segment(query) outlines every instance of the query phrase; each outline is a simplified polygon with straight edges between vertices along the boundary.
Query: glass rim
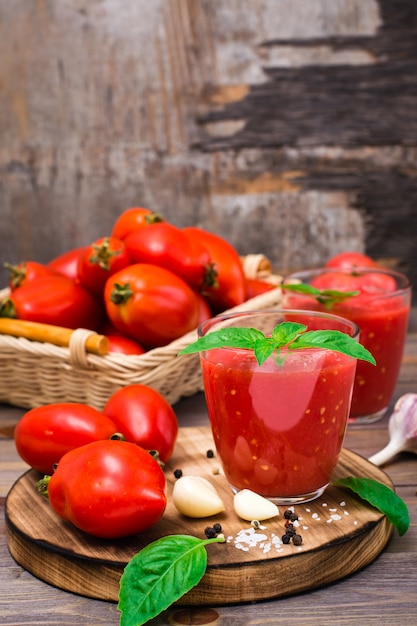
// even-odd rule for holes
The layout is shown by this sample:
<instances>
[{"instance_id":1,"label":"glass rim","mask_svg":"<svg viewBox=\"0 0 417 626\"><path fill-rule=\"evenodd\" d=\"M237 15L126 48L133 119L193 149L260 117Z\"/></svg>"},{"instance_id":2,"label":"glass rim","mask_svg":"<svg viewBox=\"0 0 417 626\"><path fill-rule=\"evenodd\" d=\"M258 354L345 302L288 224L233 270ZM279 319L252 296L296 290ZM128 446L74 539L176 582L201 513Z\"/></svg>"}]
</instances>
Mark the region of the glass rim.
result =
<instances>
[{"instance_id":1,"label":"glass rim","mask_svg":"<svg viewBox=\"0 0 417 626\"><path fill-rule=\"evenodd\" d=\"M264 316L268 314L277 315L282 315L286 314L330 319L343 324L343 325L352 329L351 337L355 339L359 339L360 331L359 325L349 319L337 314L321 311L312 311L305 309L289 309L279 307L271 309L257 309L245 311L238 311L227 313L217 315L205 320L198 326L197 331L198 337L204 337L207 333L202 328L207 325L211 327L218 322L220 323L227 320L240 317L249 317L257 315Z\"/></svg>"},{"instance_id":2,"label":"glass rim","mask_svg":"<svg viewBox=\"0 0 417 626\"><path fill-rule=\"evenodd\" d=\"M354 276L356 272L362 275L369 274L374 274L390 276L395 279L397 284L395 291L384 292L368 295L374 295L377 297L385 295L385 296L394 294L411 289L412 285L408 276L400 271L388 268L376 267L363 267L359 266L351 268L332 268L323 266L323 267L299 270L286 274L282 279L280 286L285 289L285 283L292 279L301 279L307 276L317 276L326 273L335 274L340 273Z\"/></svg>"}]
</instances>

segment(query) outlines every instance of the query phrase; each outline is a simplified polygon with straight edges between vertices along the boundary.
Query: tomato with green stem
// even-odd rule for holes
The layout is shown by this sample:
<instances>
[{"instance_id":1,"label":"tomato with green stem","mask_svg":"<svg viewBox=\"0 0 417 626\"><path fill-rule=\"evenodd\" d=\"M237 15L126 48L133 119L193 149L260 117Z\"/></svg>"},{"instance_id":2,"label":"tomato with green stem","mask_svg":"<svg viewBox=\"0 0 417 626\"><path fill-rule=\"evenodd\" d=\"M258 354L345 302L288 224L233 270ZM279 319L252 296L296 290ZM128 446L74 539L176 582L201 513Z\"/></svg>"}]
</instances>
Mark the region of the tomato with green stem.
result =
<instances>
[{"instance_id":1,"label":"tomato with green stem","mask_svg":"<svg viewBox=\"0 0 417 626\"><path fill-rule=\"evenodd\" d=\"M0 317L7 317L65 327L73 329L84 328L95 330L99 328L103 317L103 307L100 301L85 288L64 276L58 275L42 276L26 284L15 290L0 303Z\"/></svg>"},{"instance_id":2,"label":"tomato with green stem","mask_svg":"<svg viewBox=\"0 0 417 626\"><path fill-rule=\"evenodd\" d=\"M348 251L333 256L326 262L325 267L332 268L336 268L340 269L345 270L353 269L359 267L378 267L378 264L369 256L365 254L357 252L352 251Z\"/></svg>"},{"instance_id":3,"label":"tomato with green stem","mask_svg":"<svg viewBox=\"0 0 417 626\"><path fill-rule=\"evenodd\" d=\"M86 247L79 259L78 266L78 276L82 285L97 295L102 295L106 281L113 274L131 264L131 259L124 242L114 237L103 237L96 240Z\"/></svg>"},{"instance_id":4,"label":"tomato with green stem","mask_svg":"<svg viewBox=\"0 0 417 626\"><path fill-rule=\"evenodd\" d=\"M178 434L178 423L176 415L170 403L156 390L145 385L133 384L124 387L116 391L108 400L102 412L115 423L118 431L122 433L126 440L136 444L148 450L155 450L163 463L168 462L172 455Z\"/></svg>"},{"instance_id":5,"label":"tomato with green stem","mask_svg":"<svg viewBox=\"0 0 417 626\"><path fill-rule=\"evenodd\" d=\"M235 248L227 241L221 237L198 227L185 227L182 231L199 241L208 250L213 268L216 274L216 281L211 285L204 285L202 292L214 313L218 313L243 303L246 297L246 281L240 257Z\"/></svg>"},{"instance_id":6,"label":"tomato with green stem","mask_svg":"<svg viewBox=\"0 0 417 626\"><path fill-rule=\"evenodd\" d=\"M8 285L11 291L12 291L40 277L58 274L52 269L45 265L35 261L25 261L15 265L5 262L4 266L9 272L9 276Z\"/></svg>"},{"instance_id":7,"label":"tomato with green stem","mask_svg":"<svg viewBox=\"0 0 417 626\"><path fill-rule=\"evenodd\" d=\"M50 505L57 515L88 534L105 539L113 539L125 537L145 531L158 522L165 511L167 500L166 478L161 467L155 458L142 448L132 443L116 439L93 442L70 451L61 458L54 473L37 483L38 491L49 498Z\"/></svg>"},{"instance_id":8,"label":"tomato with green stem","mask_svg":"<svg viewBox=\"0 0 417 626\"><path fill-rule=\"evenodd\" d=\"M51 474L55 464L59 462L63 455L73 449L97 440L108 439L117 432L117 427L110 417L87 405L79 403L54 403L47 405L33 408L24 414L17 424L14 433L15 446L20 457L34 469L45 474Z\"/></svg>"},{"instance_id":9,"label":"tomato with green stem","mask_svg":"<svg viewBox=\"0 0 417 626\"><path fill-rule=\"evenodd\" d=\"M123 212L116 220L111 231L111 236L123 240L132 232L149 224L165 221L159 213L153 212L150 209L141 207L131 207Z\"/></svg>"},{"instance_id":10,"label":"tomato with green stem","mask_svg":"<svg viewBox=\"0 0 417 626\"><path fill-rule=\"evenodd\" d=\"M195 328L198 322L199 308L196 296L190 286L182 279L169 270L150 264L133 264L111 276L106 283L104 293L104 298L107 314L111 322L119 331L137 341L146 349L164 346Z\"/></svg>"}]
</instances>

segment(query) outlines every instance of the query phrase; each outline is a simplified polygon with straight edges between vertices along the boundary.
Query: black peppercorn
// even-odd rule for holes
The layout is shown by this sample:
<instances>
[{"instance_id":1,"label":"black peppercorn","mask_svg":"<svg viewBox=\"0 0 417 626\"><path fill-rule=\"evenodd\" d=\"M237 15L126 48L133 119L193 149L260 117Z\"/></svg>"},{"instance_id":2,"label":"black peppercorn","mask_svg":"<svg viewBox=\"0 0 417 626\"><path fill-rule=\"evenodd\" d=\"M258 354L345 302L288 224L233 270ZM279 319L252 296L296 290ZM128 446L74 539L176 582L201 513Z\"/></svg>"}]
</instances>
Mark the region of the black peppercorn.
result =
<instances>
[{"instance_id":1,"label":"black peppercorn","mask_svg":"<svg viewBox=\"0 0 417 626\"><path fill-rule=\"evenodd\" d=\"M293 544L297 546L300 546L302 543L302 539L301 535L300 535L296 533L292 538Z\"/></svg>"},{"instance_id":2,"label":"black peppercorn","mask_svg":"<svg viewBox=\"0 0 417 626\"><path fill-rule=\"evenodd\" d=\"M291 536L286 533L282 536L282 540L283 544L289 544L291 540Z\"/></svg>"},{"instance_id":3,"label":"black peppercorn","mask_svg":"<svg viewBox=\"0 0 417 626\"><path fill-rule=\"evenodd\" d=\"M209 449L210 450L207 450L206 454L207 458L212 458L214 457L214 453L213 450Z\"/></svg>"},{"instance_id":4,"label":"black peppercorn","mask_svg":"<svg viewBox=\"0 0 417 626\"><path fill-rule=\"evenodd\" d=\"M174 472L174 477L178 479L182 477L183 473L181 469L176 469Z\"/></svg>"},{"instance_id":5,"label":"black peppercorn","mask_svg":"<svg viewBox=\"0 0 417 626\"><path fill-rule=\"evenodd\" d=\"M206 527L205 530L205 534L207 538L214 538L218 535L217 534L216 530L212 527Z\"/></svg>"},{"instance_id":6,"label":"black peppercorn","mask_svg":"<svg viewBox=\"0 0 417 626\"><path fill-rule=\"evenodd\" d=\"M221 524L220 523L216 523L213 525L213 529L216 533L220 533L222 530Z\"/></svg>"}]
</instances>

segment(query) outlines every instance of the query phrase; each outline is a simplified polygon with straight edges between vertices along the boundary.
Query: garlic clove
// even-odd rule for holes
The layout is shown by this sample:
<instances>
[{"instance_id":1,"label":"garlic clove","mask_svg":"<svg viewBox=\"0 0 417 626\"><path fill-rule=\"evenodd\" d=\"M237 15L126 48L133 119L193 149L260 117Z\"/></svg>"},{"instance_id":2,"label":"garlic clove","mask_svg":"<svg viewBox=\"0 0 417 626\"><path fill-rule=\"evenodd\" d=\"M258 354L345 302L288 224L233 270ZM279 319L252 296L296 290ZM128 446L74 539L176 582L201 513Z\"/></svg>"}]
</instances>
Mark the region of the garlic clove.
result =
<instances>
[{"instance_id":1,"label":"garlic clove","mask_svg":"<svg viewBox=\"0 0 417 626\"><path fill-rule=\"evenodd\" d=\"M272 518L279 515L279 509L273 502L248 489L243 489L234 495L234 508L237 515L247 521L251 521L255 519L260 521Z\"/></svg>"},{"instance_id":2,"label":"garlic clove","mask_svg":"<svg viewBox=\"0 0 417 626\"><path fill-rule=\"evenodd\" d=\"M205 478L196 476L183 476L174 483L172 496L174 504L178 511L184 515L195 518L201 518L213 516L224 511L225 509L224 503L218 494L215 487Z\"/></svg>"}]
</instances>

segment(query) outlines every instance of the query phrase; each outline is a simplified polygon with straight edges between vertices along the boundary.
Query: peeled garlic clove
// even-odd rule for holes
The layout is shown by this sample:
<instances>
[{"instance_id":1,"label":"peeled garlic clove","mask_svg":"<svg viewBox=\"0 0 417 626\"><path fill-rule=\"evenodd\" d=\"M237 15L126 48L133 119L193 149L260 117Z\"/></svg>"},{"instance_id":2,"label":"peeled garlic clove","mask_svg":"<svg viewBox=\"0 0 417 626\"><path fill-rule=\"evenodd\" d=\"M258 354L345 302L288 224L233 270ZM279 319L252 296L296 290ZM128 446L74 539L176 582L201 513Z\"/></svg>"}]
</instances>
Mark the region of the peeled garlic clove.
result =
<instances>
[{"instance_id":1,"label":"peeled garlic clove","mask_svg":"<svg viewBox=\"0 0 417 626\"><path fill-rule=\"evenodd\" d=\"M201 477L193 476L183 476L174 483L172 498L175 506L180 513L189 517L200 518L213 516L224 511L225 507L223 502L213 485L207 480Z\"/></svg>"},{"instance_id":2,"label":"peeled garlic clove","mask_svg":"<svg viewBox=\"0 0 417 626\"><path fill-rule=\"evenodd\" d=\"M237 515L241 518L247 521L257 520L260 521L275 517L280 514L278 507L271 501L248 489L243 489L234 495L234 508Z\"/></svg>"}]
</instances>

